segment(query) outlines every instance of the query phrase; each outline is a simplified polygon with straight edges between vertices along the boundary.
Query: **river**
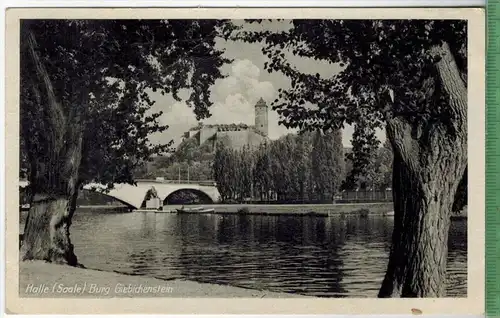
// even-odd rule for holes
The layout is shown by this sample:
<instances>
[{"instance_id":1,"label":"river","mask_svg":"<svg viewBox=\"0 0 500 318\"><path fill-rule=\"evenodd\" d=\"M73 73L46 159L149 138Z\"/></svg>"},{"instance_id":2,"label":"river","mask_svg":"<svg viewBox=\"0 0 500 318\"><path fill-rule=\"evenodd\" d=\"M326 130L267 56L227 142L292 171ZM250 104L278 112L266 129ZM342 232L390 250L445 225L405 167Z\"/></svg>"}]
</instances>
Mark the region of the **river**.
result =
<instances>
[{"instance_id":1,"label":"river","mask_svg":"<svg viewBox=\"0 0 500 318\"><path fill-rule=\"evenodd\" d=\"M181 279L292 293L323 297L376 297L387 266L393 222L391 217L374 216L365 218L350 216L344 218L336 217L234 215L180 215L164 213L101 213L78 210L75 214L71 231L71 235L79 261L89 268L119 272L134 275L144 275L164 279ZM449 297L467 297L467 220L454 220L451 227L449 245L447 291ZM21 231L27 213L23 212L21 218Z\"/></svg>"}]
</instances>

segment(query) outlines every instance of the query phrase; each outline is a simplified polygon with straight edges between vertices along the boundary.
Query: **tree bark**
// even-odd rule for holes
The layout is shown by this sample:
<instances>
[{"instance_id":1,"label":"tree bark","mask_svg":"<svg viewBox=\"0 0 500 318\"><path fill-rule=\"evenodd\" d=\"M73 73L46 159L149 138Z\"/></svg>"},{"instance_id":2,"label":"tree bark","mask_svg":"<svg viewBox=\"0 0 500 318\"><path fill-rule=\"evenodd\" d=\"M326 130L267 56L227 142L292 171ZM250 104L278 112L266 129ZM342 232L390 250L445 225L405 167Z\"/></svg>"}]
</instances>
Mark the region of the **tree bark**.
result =
<instances>
[{"instance_id":1,"label":"tree bark","mask_svg":"<svg viewBox=\"0 0 500 318\"><path fill-rule=\"evenodd\" d=\"M74 248L71 242L69 229L71 225L71 219L74 212L74 203L75 199L69 199L63 196L55 198L44 197L43 195L37 193L29 213L29 217L26 222L20 254L22 260L43 260L51 262L76 266L80 265L74 252ZM73 196L77 196L77 191Z\"/></svg>"},{"instance_id":2,"label":"tree bark","mask_svg":"<svg viewBox=\"0 0 500 318\"><path fill-rule=\"evenodd\" d=\"M74 253L73 246L70 239L70 229L72 217L76 207L76 199L78 195L78 169L81 157L82 145L81 131L77 129L68 134L67 146L58 154L40 158L37 162L37 175L30 181L34 194L25 227L20 255L22 260L31 260L36 259L59 263L64 263L74 266L78 265L77 257ZM56 162L49 162L50 157L56 158ZM49 167L50 172L43 168Z\"/></svg>"},{"instance_id":3,"label":"tree bark","mask_svg":"<svg viewBox=\"0 0 500 318\"><path fill-rule=\"evenodd\" d=\"M449 98L447 108L442 111L441 118L432 118L426 121L412 122L403 118L394 118L387 123L387 136L391 143L394 151L393 176L393 192L395 219L393 236L388 268L379 293L379 297L440 297L446 294L446 270L448 251L448 235L450 224L450 218L456 192L467 166L467 90L447 43L432 48L432 52L442 57L436 64L436 72L441 91Z\"/></svg>"},{"instance_id":4,"label":"tree bark","mask_svg":"<svg viewBox=\"0 0 500 318\"><path fill-rule=\"evenodd\" d=\"M78 262L73 250L69 234L71 221L76 205L76 198L78 194L78 172L80 165L82 153L83 126L79 114L78 107L73 107L67 112L57 100L49 74L37 50L35 37L33 33L25 29L23 36L27 61L33 68L36 79L31 86L35 95L38 95L36 106L44 109L44 115L34 120L40 120L44 122L45 132L46 138L43 145L43 152L31 156L30 188L33 194L31 206L25 226L22 245L20 251L20 260L43 260L77 266Z\"/></svg>"}]
</instances>

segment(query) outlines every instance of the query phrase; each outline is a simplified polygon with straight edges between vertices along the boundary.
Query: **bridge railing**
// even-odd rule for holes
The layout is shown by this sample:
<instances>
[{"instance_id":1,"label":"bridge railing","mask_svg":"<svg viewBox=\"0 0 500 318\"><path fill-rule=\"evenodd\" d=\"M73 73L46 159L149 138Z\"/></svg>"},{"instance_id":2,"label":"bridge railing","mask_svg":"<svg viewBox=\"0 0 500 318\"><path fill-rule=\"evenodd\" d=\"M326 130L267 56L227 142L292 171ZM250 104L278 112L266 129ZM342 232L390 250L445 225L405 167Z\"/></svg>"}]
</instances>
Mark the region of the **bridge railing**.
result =
<instances>
[{"instance_id":1,"label":"bridge railing","mask_svg":"<svg viewBox=\"0 0 500 318\"><path fill-rule=\"evenodd\" d=\"M369 202L373 201L386 202L392 201L393 197L392 196L392 190L388 190L382 191L371 191L367 190L353 191L345 191L340 194L340 199L346 201L358 201Z\"/></svg>"},{"instance_id":2,"label":"bridge railing","mask_svg":"<svg viewBox=\"0 0 500 318\"><path fill-rule=\"evenodd\" d=\"M177 184L189 184L205 186L216 186L216 182L213 180L178 180L158 179L137 179L134 181L139 182L149 182L156 183ZM24 187L28 185L28 181L26 180L19 180L19 183L20 187Z\"/></svg>"},{"instance_id":3,"label":"bridge railing","mask_svg":"<svg viewBox=\"0 0 500 318\"><path fill-rule=\"evenodd\" d=\"M216 186L216 182L213 180L176 180L162 179L159 178L155 179L137 179L134 181L139 182L150 182L157 183L176 184L189 184L205 186Z\"/></svg>"}]
</instances>

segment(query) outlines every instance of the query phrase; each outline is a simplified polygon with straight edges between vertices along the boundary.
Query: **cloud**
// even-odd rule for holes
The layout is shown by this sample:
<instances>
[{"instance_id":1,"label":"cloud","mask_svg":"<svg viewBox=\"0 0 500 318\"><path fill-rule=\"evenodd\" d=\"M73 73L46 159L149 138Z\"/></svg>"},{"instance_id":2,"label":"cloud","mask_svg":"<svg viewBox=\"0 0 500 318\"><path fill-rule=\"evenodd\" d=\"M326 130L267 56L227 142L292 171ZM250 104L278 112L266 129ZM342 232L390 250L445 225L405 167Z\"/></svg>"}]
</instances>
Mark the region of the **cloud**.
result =
<instances>
[{"instance_id":1,"label":"cloud","mask_svg":"<svg viewBox=\"0 0 500 318\"><path fill-rule=\"evenodd\" d=\"M256 101L261 98L262 98L270 103L276 96L276 91L272 83L268 81L261 82L257 81L256 80L251 86L247 92L249 97L252 101Z\"/></svg>"},{"instance_id":2,"label":"cloud","mask_svg":"<svg viewBox=\"0 0 500 318\"><path fill-rule=\"evenodd\" d=\"M228 95L240 94L249 102L255 102L261 97L267 100L275 97L276 91L272 83L268 81L260 81L259 78L261 73L259 68L251 61L247 59L242 60L235 60L232 65L229 73L227 77L217 81L212 89L213 97L215 101L221 102L225 101Z\"/></svg>"},{"instance_id":3,"label":"cloud","mask_svg":"<svg viewBox=\"0 0 500 318\"><path fill-rule=\"evenodd\" d=\"M167 143L172 140L174 140L174 145L178 145L184 132L185 132L197 124L197 122L193 110L187 106L184 102L177 102L172 98L164 99L157 100L157 105L160 106L163 104L163 113L159 120L162 125L168 125L169 127L165 132L152 135L150 139L153 143ZM168 103L165 102L166 99Z\"/></svg>"},{"instance_id":4,"label":"cloud","mask_svg":"<svg viewBox=\"0 0 500 318\"><path fill-rule=\"evenodd\" d=\"M217 80L211 90L214 104L210 109L211 117L202 121L207 124L222 124L243 123L249 125L255 125L255 104L261 97L270 105L277 95L277 88L286 84L285 80L278 81L264 72L250 59L236 59L227 69L227 77ZM167 142L174 139L176 145L180 142L182 134L197 124L193 109L189 108L184 102L177 102L170 96L162 96L158 93L151 96L156 102L155 108L165 111L160 120L161 124L169 125L169 129L164 133L158 134L151 138L153 142ZM269 135L270 139L277 139L287 133L297 131L278 125L279 115L274 111L269 109ZM343 132L343 142L345 146L351 146L353 127L347 125ZM381 129L377 134L381 142L385 140L385 132ZM316 64L307 63L312 66Z\"/></svg>"},{"instance_id":5,"label":"cloud","mask_svg":"<svg viewBox=\"0 0 500 318\"><path fill-rule=\"evenodd\" d=\"M247 78L252 79L254 79L259 78L260 74L260 69L251 61L247 59L243 59L245 60L236 60L233 64L231 69L232 71L232 75L241 79Z\"/></svg>"},{"instance_id":6,"label":"cloud","mask_svg":"<svg viewBox=\"0 0 500 318\"><path fill-rule=\"evenodd\" d=\"M244 123L249 125L253 125L253 106L243 94L239 93L234 93L236 94L227 95L224 101L217 102L210 110L212 116L204 121L204 123L211 124L221 124Z\"/></svg>"},{"instance_id":7,"label":"cloud","mask_svg":"<svg viewBox=\"0 0 500 318\"><path fill-rule=\"evenodd\" d=\"M273 84L269 81L260 81L261 69L248 59L236 59L229 68L227 77L217 80L211 89L212 97L214 104L210 109L211 117L202 121L207 124L222 124L243 123L249 125L254 125L255 121L255 105L261 97L269 104L275 99L276 94L276 90ZM153 138L155 142L165 142L174 138L177 145L183 133L197 124L195 116L192 109L187 106L184 102L176 102L172 98L154 94L154 98L156 101L156 107L163 107L164 113L160 118L160 123L169 125L169 129L164 133ZM278 125L278 114L269 108L269 134L270 138L275 139L286 133L287 129Z\"/></svg>"},{"instance_id":8,"label":"cloud","mask_svg":"<svg viewBox=\"0 0 500 318\"><path fill-rule=\"evenodd\" d=\"M253 126L255 118L255 105L260 98L263 98L269 105L276 95L276 90L274 86L270 81L260 81L261 70L253 62L247 59L237 60L232 63L229 73L227 77L216 82L212 90L213 96L215 102L210 111L213 116L203 121L208 124L221 124L242 123ZM270 109L269 114L269 122L270 138L276 138L276 132L284 130L278 128L278 114Z\"/></svg>"},{"instance_id":9,"label":"cloud","mask_svg":"<svg viewBox=\"0 0 500 318\"><path fill-rule=\"evenodd\" d=\"M231 94L237 93L241 91L239 79L236 77L227 77L223 79L217 81L213 89L212 87L212 97L216 99L219 99Z\"/></svg>"}]
</instances>

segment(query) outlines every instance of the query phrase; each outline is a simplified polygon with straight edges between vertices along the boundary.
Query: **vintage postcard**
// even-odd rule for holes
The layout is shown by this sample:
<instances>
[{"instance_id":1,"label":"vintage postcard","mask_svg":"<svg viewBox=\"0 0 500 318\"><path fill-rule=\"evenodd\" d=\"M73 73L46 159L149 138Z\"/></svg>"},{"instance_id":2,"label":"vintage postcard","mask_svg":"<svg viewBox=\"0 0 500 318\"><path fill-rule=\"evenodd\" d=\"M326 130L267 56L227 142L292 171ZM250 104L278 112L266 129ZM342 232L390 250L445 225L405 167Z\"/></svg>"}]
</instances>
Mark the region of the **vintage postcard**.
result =
<instances>
[{"instance_id":1,"label":"vintage postcard","mask_svg":"<svg viewBox=\"0 0 500 318\"><path fill-rule=\"evenodd\" d=\"M6 306L9 313L68 314L140 313L355 314L482 314L484 310L484 239L485 13L483 9L325 9L174 9L20 8L7 10L6 197Z\"/></svg>"}]
</instances>

